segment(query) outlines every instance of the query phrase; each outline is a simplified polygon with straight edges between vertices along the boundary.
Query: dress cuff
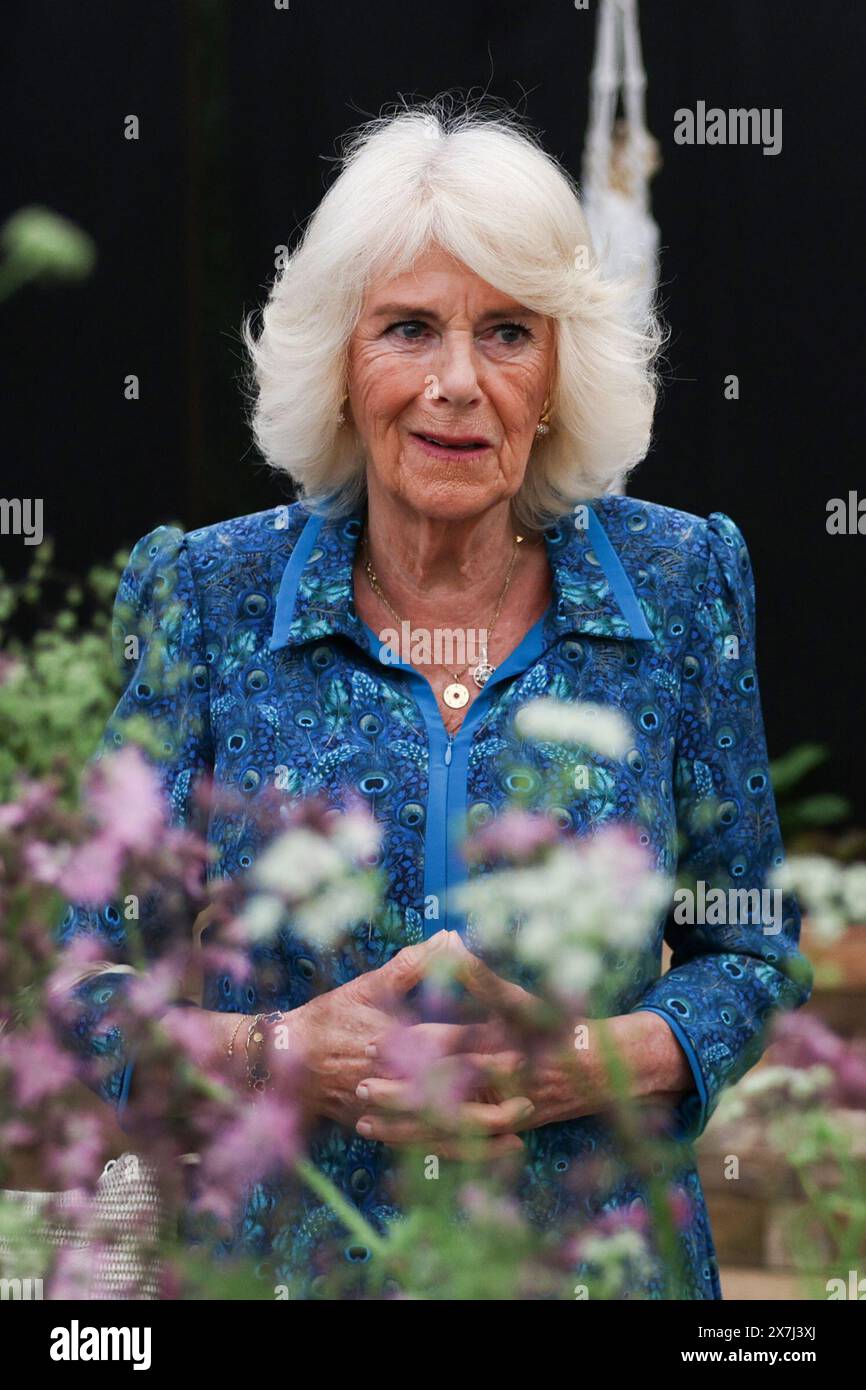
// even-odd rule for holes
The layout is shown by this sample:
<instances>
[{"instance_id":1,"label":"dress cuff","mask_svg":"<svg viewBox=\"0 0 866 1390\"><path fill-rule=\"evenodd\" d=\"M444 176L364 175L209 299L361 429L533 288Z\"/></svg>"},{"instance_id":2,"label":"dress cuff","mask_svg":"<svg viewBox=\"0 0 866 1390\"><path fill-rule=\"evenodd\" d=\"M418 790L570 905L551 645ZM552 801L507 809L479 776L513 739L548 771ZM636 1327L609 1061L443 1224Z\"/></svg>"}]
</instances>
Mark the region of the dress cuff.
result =
<instances>
[{"instance_id":1,"label":"dress cuff","mask_svg":"<svg viewBox=\"0 0 866 1390\"><path fill-rule=\"evenodd\" d=\"M679 1021L663 1009L650 1005L639 1005L629 1012L651 1012L662 1018L669 1026L685 1054L694 1079L694 1091L686 1094L677 1105L678 1127L677 1138L697 1138L703 1131L709 1117L709 1100L707 1088L697 1055L691 1041Z\"/></svg>"}]
</instances>

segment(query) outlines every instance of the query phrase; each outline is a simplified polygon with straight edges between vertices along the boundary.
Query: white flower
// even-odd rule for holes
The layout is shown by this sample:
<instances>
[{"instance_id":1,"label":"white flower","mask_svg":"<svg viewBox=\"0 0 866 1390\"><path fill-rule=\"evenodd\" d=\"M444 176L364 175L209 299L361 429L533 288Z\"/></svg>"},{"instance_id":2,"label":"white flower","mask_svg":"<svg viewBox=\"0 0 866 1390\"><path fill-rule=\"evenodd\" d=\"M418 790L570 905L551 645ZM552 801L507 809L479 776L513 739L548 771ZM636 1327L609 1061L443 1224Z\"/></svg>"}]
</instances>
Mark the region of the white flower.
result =
<instances>
[{"instance_id":1,"label":"white flower","mask_svg":"<svg viewBox=\"0 0 866 1390\"><path fill-rule=\"evenodd\" d=\"M247 900L239 917L239 921L248 941L260 941L272 937L285 913L285 909L280 899L267 893L256 893Z\"/></svg>"},{"instance_id":2,"label":"white flower","mask_svg":"<svg viewBox=\"0 0 866 1390\"><path fill-rule=\"evenodd\" d=\"M569 703L548 696L529 702L518 711L515 722L519 736L535 740L586 746L605 757L620 758L627 752L633 741L633 733L627 721L618 712L607 707L587 702Z\"/></svg>"},{"instance_id":3,"label":"white flower","mask_svg":"<svg viewBox=\"0 0 866 1390\"><path fill-rule=\"evenodd\" d=\"M823 855L795 855L788 859L774 871L773 878L774 886L797 894L810 911L822 908L838 896L842 883L842 867L835 861Z\"/></svg>"},{"instance_id":4,"label":"white flower","mask_svg":"<svg viewBox=\"0 0 866 1390\"><path fill-rule=\"evenodd\" d=\"M633 1229L625 1228L609 1233L592 1233L580 1238L580 1257L582 1262L596 1268L609 1275L614 1275L624 1267L631 1267L637 1275L653 1273L653 1265L645 1239L641 1233Z\"/></svg>"},{"instance_id":5,"label":"white flower","mask_svg":"<svg viewBox=\"0 0 866 1390\"><path fill-rule=\"evenodd\" d=\"M817 1064L807 1068L798 1068L782 1065L765 1066L750 1074L738 1084L737 1091L746 1099L755 1099L778 1092L803 1101L822 1094L833 1082L833 1074L830 1068L822 1064Z\"/></svg>"},{"instance_id":6,"label":"white flower","mask_svg":"<svg viewBox=\"0 0 866 1390\"><path fill-rule=\"evenodd\" d=\"M859 863L848 866L845 872L842 885L842 894L844 906L849 921L854 924L859 925L866 923L866 864Z\"/></svg>"},{"instance_id":7,"label":"white flower","mask_svg":"<svg viewBox=\"0 0 866 1390\"><path fill-rule=\"evenodd\" d=\"M739 1088L742 1094L754 1097L763 1095L776 1089L787 1086L795 1073L793 1068L776 1065L767 1065L745 1077L741 1082Z\"/></svg>"},{"instance_id":8,"label":"white flower","mask_svg":"<svg viewBox=\"0 0 866 1390\"><path fill-rule=\"evenodd\" d=\"M644 945L670 902L671 881L653 871L648 858L629 834L617 826L581 840L571 840L555 847L540 865L512 867L476 876L457 890L460 908L471 915L473 935L486 947L502 947L509 939L518 958L542 972L553 990L571 996L584 993L599 981L606 952L636 949Z\"/></svg>"},{"instance_id":9,"label":"white flower","mask_svg":"<svg viewBox=\"0 0 866 1390\"><path fill-rule=\"evenodd\" d=\"M335 819L332 839L347 860L364 863L368 862L376 855L381 843L381 827L372 817L361 811L350 811L342 814Z\"/></svg>"},{"instance_id":10,"label":"white flower","mask_svg":"<svg viewBox=\"0 0 866 1390\"><path fill-rule=\"evenodd\" d=\"M842 935L849 924L859 925L866 922L866 864L858 863L846 866L831 858L817 854L793 856L775 871L773 878L774 885L797 894L809 914L809 922L813 932L823 942L832 943Z\"/></svg>"},{"instance_id":11,"label":"white flower","mask_svg":"<svg viewBox=\"0 0 866 1390\"><path fill-rule=\"evenodd\" d=\"M346 865L335 844L329 839L305 827L297 827L286 832L273 840L258 859L252 871L253 882L259 887L292 898L306 898L345 869Z\"/></svg>"},{"instance_id":12,"label":"white flower","mask_svg":"<svg viewBox=\"0 0 866 1390\"><path fill-rule=\"evenodd\" d=\"M336 881L296 910L293 919L299 935L322 949L328 949L336 944L352 924L369 918L376 912L378 897L374 875L367 873L355 873Z\"/></svg>"},{"instance_id":13,"label":"white flower","mask_svg":"<svg viewBox=\"0 0 866 1390\"><path fill-rule=\"evenodd\" d=\"M839 940L844 934L848 925L844 911L830 907L809 911L809 926L815 939L823 944L830 945Z\"/></svg>"},{"instance_id":14,"label":"white flower","mask_svg":"<svg viewBox=\"0 0 866 1390\"><path fill-rule=\"evenodd\" d=\"M374 917L378 909L379 888L376 876L366 865L379 846L379 828L369 816L351 811L336 820L332 834L321 834L306 826L296 826L271 841L249 874L254 890L240 918L252 938L260 940L274 933L281 921L291 920L299 935L324 949L332 947L354 923Z\"/></svg>"},{"instance_id":15,"label":"white flower","mask_svg":"<svg viewBox=\"0 0 866 1390\"><path fill-rule=\"evenodd\" d=\"M823 1064L818 1064L805 1069L797 1069L790 1083L792 1096L799 1099L808 1099L814 1096L818 1096L832 1086L834 1078L832 1069L828 1066Z\"/></svg>"}]
</instances>

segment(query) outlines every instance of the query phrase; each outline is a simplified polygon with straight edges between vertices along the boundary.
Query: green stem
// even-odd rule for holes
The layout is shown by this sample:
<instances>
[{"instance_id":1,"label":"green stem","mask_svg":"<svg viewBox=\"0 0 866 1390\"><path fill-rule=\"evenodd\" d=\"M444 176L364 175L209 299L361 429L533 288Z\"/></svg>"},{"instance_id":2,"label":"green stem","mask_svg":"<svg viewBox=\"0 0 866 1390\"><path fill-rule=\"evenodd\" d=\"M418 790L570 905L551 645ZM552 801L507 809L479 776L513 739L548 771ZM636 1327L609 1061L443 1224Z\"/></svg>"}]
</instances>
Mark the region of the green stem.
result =
<instances>
[{"instance_id":1,"label":"green stem","mask_svg":"<svg viewBox=\"0 0 866 1390\"><path fill-rule=\"evenodd\" d=\"M640 1169L641 1143L631 1088L631 1078L629 1070L611 1037L607 1019L600 1018L595 1021L598 1027L602 1057L617 1104L617 1124L624 1147L626 1163L631 1159ZM657 1238L670 1298L680 1297L677 1289L684 1281L684 1255L667 1197L665 1179L646 1174L646 1195L651 1224Z\"/></svg>"},{"instance_id":2,"label":"green stem","mask_svg":"<svg viewBox=\"0 0 866 1390\"><path fill-rule=\"evenodd\" d=\"M295 1166L297 1172L302 1179L334 1212L342 1222L344 1226L374 1253L384 1257L388 1255L388 1243L381 1239L356 1208L349 1203L335 1186L320 1170L307 1160L297 1160Z\"/></svg>"}]
</instances>

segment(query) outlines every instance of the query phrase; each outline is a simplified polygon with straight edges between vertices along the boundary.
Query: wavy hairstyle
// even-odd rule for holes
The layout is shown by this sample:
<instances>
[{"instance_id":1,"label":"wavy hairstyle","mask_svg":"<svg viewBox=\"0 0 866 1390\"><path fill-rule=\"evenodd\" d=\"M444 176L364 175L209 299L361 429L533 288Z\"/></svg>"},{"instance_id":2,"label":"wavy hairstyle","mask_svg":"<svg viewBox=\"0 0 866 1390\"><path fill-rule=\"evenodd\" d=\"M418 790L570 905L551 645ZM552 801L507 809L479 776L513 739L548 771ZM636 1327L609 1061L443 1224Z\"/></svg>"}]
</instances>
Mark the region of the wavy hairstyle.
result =
<instances>
[{"instance_id":1,"label":"wavy hairstyle","mask_svg":"<svg viewBox=\"0 0 866 1390\"><path fill-rule=\"evenodd\" d=\"M336 423L346 391L347 347L370 280L382 274L401 275L431 244L443 248L493 286L554 321L555 363L549 433L534 442L522 486L512 505L523 527L543 527L572 504L616 489L649 449L658 384L654 364L665 335L653 307L634 315L633 282L606 280L593 246L574 182L513 112L487 109L444 95L370 120L344 137L340 170L271 288L257 335L251 315L242 326L251 361L252 429L259 448L270 466L290 476L309 509L339 515L352 510L364 496L366 459L354 429Z\"/></svg>"}]
</instances>

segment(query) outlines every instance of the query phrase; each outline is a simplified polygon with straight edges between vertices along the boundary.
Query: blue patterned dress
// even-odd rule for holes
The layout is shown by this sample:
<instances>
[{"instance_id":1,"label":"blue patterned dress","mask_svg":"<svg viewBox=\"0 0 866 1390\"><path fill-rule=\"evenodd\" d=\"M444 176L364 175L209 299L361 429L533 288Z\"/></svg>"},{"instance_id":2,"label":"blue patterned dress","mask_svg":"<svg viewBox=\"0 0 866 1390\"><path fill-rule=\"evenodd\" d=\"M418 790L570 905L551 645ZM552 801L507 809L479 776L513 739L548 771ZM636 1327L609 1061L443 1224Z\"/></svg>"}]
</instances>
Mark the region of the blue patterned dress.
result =
<instances>
[{"instance_id":1,"label":"blue patterned dress","mask_svg":"<svg viewBox=\"0 0 866 1390\"><path fill-rule=\"evenodd\" d=\"M467 873L459 851L459 831L486 821L517 794L523 807L550 813L561 826L582 835L617 821L633 825L662 872L681 871L716 887L760 888L783 853L768 766L755 663L754 584L746 545L734 522L721 513L705 519L626 497L593 500L579 525L571 513L544 532L554 585L551 605L474 700L457 735L446 732L430 686L415 669L381 662L376 641L354 609L352 565L364 514L325 520L296 503L188 532L161 526L136 544L119 590L117 636L140 633L139 660L124 664L125 688L106 734L105 748L123 743L125 719L142 714L171 730L159 771L176 822L188 820L196 774L208 772L250 804L250 815L213 816L208 831L217 856L212 874L233 877L249 869L262 847L253 805L281 769L287 797L321 796L341 808L349 789L363 797L382 827L388 910L376 927L359 926L345 950L319 952L285 928L270 945L254 947L252 978L240 985L226 974L205 979L205 1008L245 1012L295 1008L445 926L464 930L450 891ZM807 1000L810 972L798 950L799 912L787 897L782 931L768 935L755 921L720 929L660 921L651 952L617 960L613 1013L649 1008L666 1020L684 1049L695 1079L676 1116L683 1157L678 1181L691 1200L692 1215L682 1236L687 1272L685 1298L721 1297L714 1246L691 1145L703 1130L721 1092L759 1059L769 1013ZM646 1200L636 1178L597 1196L575 1195L574 1177L584 1161L615 1153L615 1140L597 1116L529 1130L520 1196L533 1222L545 1230ZM315 1288L316 1250L329 1240L362 1277L372 1253L348 1239L331 1211L309 1192L276 1234L266 1220L280 1193L261 1184L252 1192L237 1243L274 1262L274 1278L302 1298ZM586 751L524 741L515 730L514 716L525 702L542 695L614 705L634 728L634 745L622 762L596 757L586 790L575 788L574 766ZM387 1183L393 1155L383 1146L329 1124L313 1141L313 1158L374 1226L381 1228L395 1213ZM100 1022L126 977L118 973L81 987L80 1048L111 1056L104 1094L123 1110L133 1069L119 1031ZM69 907L61 935L98 931L121 952L125 928L115 905ZM648 1276L629 1296L660 1297L660 1280ZM670 972L659 975L663 934L674 952ZM151 639L160 630L159 661Z\"/></svg>"}]
</instances>

